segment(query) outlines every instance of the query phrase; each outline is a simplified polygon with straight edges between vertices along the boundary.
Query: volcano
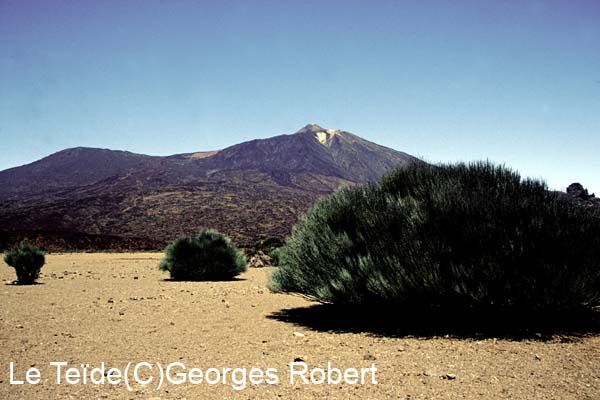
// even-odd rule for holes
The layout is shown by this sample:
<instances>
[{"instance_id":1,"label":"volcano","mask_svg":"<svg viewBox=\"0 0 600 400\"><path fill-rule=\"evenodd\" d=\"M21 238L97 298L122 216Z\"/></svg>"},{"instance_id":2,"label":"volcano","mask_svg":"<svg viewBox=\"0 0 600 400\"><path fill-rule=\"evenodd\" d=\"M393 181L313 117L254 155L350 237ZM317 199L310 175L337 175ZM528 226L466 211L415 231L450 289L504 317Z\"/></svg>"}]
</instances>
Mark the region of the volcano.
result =
<instances>
[{"instance_id":1,"label":"volcano","mask_svg":"<svg viewBox=\"0 0 600 400\"><path fill-rule=\"evenodd\" d=\"M323 128L315 124L309 124L292 134L248 141L219 150L195 152L161 157L114 150L78 147L61 151L29 164L0 172L0 247L6 247L24 238L38 242L47 248L60 250L157 249L178 236L193 234L204 228L211 227L229 235L242 248L269 236L285 237L299 217L320 197L331 193L342 185L363 184L377 180L389 169L422 162L411 155L370 142L349 132Z\"/></svg>"}]
</instances>

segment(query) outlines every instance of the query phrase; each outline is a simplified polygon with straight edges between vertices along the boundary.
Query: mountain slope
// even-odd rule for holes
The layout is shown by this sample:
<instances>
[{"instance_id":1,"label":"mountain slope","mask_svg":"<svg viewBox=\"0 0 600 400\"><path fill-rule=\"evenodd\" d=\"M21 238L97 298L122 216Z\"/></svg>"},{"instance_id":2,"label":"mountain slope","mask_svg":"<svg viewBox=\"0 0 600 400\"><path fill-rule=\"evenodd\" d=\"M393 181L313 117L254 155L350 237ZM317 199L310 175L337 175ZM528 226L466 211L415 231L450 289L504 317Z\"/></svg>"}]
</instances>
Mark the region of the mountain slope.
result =
<instances>
[{"instance_id":1,"label":"mountain slope","mask_svg":"<svg viewBox=\"0 0 600 400\"><path fill-rule=\"evenodd\" d=\"M123 151L78 147L58 152L25 166L13 168L0 172L0 193L23 193L38 192L76 186L87 185L111 176L122 175L130 171L145 168L158 161L161 157L153 157Z\"/></svg>"},{"instance_id":2,"label":"mountain slope","mask_svg":"<svg viewBox=\"0 0 600 400\"><path fill-rule=\"evenodd\" d=\"M74 232L94 236L93 246L98 246L98 237L112 237L108 247L116 247L114 237L127 237L126 246L136 246L147 237L148 243L162 243L184 234L192 234L205 227L212 227L231 235L238 244L246 247L262 237L287 235L295 221L321 196L330 193L342 184L361 184L377 179L390 168L421 161L411 156L367 141L347 132L327 130L313 124L306 126L293 134L246 142L213 152L190 153L164 157L147 156L128 152L99 149L79 148L64 150L28 165L0 172L0 246L5 245L33 231L37 240L49 231L48 237L57 238L57 232L66 232L71 239ZM72 240L51 240L46 246L67 249Z\"/></svg>"},{"instance_id":3,"label":"mountain slope","mask_svg":"<svg viewBox=\"0 0 600 400\"><path fill-rule=\"evenodd\" d=\"M310 173L341 178L350 181L360 183L377 179L389 168L417 161L414 157L367 141L347 132L328 130L312 123L291 135L282 135L267 139L249 141L223 150L202 161L211 168L226 169L255 169L266 172L283 171L290 173Z\"/></svg>"}]
</instances>

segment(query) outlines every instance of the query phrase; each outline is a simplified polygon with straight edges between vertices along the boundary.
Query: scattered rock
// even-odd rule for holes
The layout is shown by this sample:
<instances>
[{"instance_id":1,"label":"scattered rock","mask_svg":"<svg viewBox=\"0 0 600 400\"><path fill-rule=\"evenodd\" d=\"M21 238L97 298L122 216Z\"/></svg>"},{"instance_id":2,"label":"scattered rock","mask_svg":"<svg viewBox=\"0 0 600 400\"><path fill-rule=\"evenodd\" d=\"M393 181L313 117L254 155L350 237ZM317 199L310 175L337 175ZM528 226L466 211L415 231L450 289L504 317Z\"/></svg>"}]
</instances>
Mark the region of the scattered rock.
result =
<instances>
[{"instance_id":1,"label":"scattered rock","mask_svg":"<svg viewBox=\"0 0 600 400\"><path fill-rule=\"evenodd\" d=\"M364 361L365 360L370 361L375 361L376 359L376 357L371 354L368 353L363 356Z\"/></svg>"},{"instance_id":2,"label":"scattered rock","mask_svg":"<svg viewBox=\"0 0 600 400\"><path fill-rule=\"evenodd\" d=\"M303 333L294 331L293 334L294 336L299 337L305 337L305 333L304 335Z\"/></svg>"},{"instance_id":3,"label":"scattered rock","mask_svg":"<svg viewBox=\"0 0 600 400\"><path fill-rule=\"evenodd\" d=\"M590 206L595 206L600 207L600 198L597 198L594 193L589 194L588 190L584 188L582 184L577 182L573 183L567 187L566 192L567 196L579 203L583 205Z\"/></svg>"},{"instance_id":4,"label":"scattered rock","mask_svg":"<svg viewBox=\"0 0 600 400\"><path fill-rule=\"evenodd\" d=\"M261 268L272 265L272 258L264 253L263 251L259 250L250 260L248 266L252 268Z\"/></svg>"},{"instance_id":5,"label":"scattered rock","mask_svg":"<svg viewBox=\"0 0 600 400\"><path fill-rule=\"evenodd\" d=\"M294 358L294 362L303 362L305 361L301 358L299 357L295 357L297 358Z\"/></svg>"},{"instance_id":6,"label":"scattered rock","mask_svg":"<svg viewBox=\"0 0 600 400\"><path fill-rule=\"evenodd\" d=\"M594 197L596 196L593 194L589 195L588 191L583 186L581 183L576 182L571 184L567 187L566 191L570 196L578 198L583 200L587 200Z\"/></svg>"},{"instance_id":7,"label":"scattered rock","mask_svg":"<svg viewBox=\"0 0 600 400\"><path fill-rule=\"evenodd\" d=\"M455 374L449 373L445 375L444 374L443 378L449 380L454 380L458 377Z\"/></svg>"}]
</instances>

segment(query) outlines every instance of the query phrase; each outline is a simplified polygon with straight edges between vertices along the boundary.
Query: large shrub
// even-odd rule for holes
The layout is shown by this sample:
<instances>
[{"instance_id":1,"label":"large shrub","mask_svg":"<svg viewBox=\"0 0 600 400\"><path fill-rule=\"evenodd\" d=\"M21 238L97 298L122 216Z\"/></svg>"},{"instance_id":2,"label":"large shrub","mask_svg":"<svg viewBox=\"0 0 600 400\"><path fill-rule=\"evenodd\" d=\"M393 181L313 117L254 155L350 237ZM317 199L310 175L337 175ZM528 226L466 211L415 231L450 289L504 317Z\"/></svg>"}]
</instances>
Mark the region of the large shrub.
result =
<instances>
[{"instance_id":1,"label":"large shrub","mask_svg":"<svg viewBox=\"0 0 600 400\"><path fill-rule=\"evenodd\" d=\"M307 216L294 228L291 238L280 251L280 269L273 274L271 288L276 291L298 293L321 302L341 304L390 304L424 307L450 306L461 309L488 309L530 311L563 311L589 308L600 304L600 214L597 209L581 206L547 190L545 184L534 180L523 180L516 172L487 162L468 165L417 166L393 171L377 185L345 188L317 203Z\"/></svg>"},{"instance_id":2,"label":"large shrub","mask_svg":"<svg viewBox=\"0 0 600 400\"><path fill-rule=\"evenodd\" d=\"M246 270L246 263L244 257L227 236L212 230L205 230L196 236L177 239L167 247L165 256L160 265L160 270L169 272L172 279L177 280L226 280L231 279Z\"/></svg>"},{"instance_id":3,"label":"large shrub","mask_svg":"<svg viewBox=\"0 0 600 400\"><path fill-rule=\"evenodd\" d=\"M24 242L10 249L4 256L4 260L7 264L15 269L18 284L33 284L39 276L41 269L45 263L45 254L40 248Z\"/></svg>"}]
</instances>

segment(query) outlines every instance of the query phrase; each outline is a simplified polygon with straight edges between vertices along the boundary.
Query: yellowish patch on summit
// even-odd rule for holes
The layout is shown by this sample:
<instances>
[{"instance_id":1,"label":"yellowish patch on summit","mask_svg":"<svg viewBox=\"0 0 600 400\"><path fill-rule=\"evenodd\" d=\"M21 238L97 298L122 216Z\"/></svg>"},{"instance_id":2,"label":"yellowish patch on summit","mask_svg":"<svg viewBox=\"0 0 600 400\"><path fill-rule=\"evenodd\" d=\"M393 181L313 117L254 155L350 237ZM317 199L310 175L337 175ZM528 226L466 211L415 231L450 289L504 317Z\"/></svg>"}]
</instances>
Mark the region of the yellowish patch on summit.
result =
<instances>
[{"instance_id":1,"label":"yellowish patch on summit","mask_svg":"<svg viewBox=\"0 0 600 400\"><path fill-rule=\"evenodd\" d=\"M317 133L315 134L317 139L321 144L325 145L329 144L329 143L333 136L337 135L341 132L332 129L328 129L324 131L315 132Z\"/></svg>"}]
</instances>

